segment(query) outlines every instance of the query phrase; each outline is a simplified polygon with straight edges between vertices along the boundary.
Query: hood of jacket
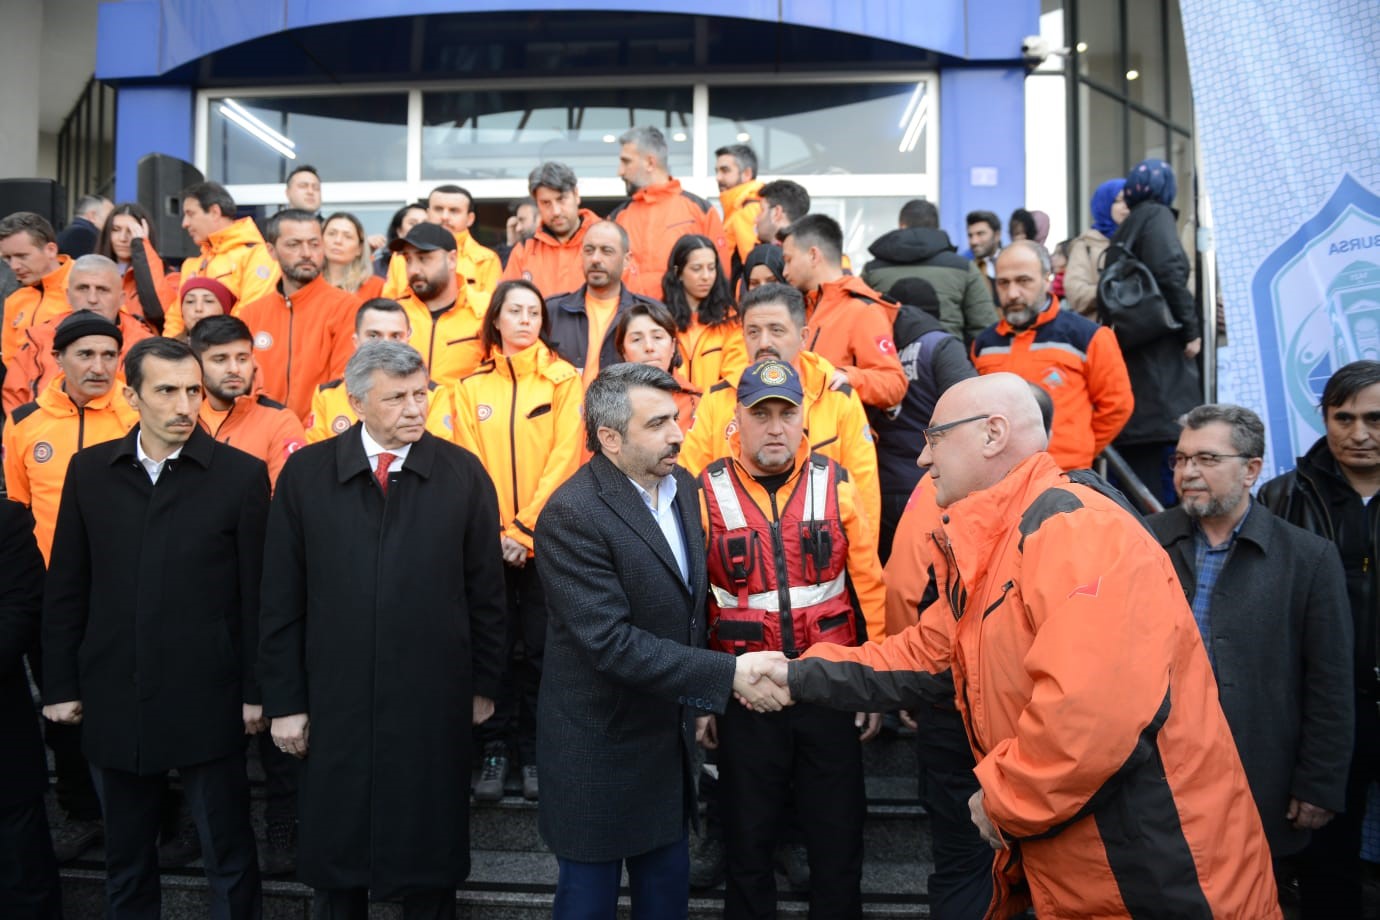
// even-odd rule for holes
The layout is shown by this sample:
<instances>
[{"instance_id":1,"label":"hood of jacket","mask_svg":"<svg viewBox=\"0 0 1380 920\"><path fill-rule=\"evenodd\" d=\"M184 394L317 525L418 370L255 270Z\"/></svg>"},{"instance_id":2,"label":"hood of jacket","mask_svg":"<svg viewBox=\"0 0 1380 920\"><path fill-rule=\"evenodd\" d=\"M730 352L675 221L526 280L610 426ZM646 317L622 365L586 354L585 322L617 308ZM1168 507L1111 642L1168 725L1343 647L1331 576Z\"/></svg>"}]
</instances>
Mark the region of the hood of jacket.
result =
<instances>
[{"instance_id":1,"label":"hood of jacket","mask_svg":"<svg viewBox=\"0 0 1380 920\"><path fill-rule=\"evenodd\" d=\"M869 246L869 251L879 259L898 264L912 264L926 261L941 253L957 251L946 232L940 229L924 228L905 228L888 232Z\"/></svg>"},{"instance_id":2,"label":"hood of jacket","mask_svg":"<svg viewBox=\"0 0 1380 920\"><path fill-rule=\"evenodd\" d=\"M245 217L218 231L211 233L201 248L204 255L211 255L223 253L242 246L264 245L265 242L258 228L251 217Z\"/></svg>"}]
</instances>

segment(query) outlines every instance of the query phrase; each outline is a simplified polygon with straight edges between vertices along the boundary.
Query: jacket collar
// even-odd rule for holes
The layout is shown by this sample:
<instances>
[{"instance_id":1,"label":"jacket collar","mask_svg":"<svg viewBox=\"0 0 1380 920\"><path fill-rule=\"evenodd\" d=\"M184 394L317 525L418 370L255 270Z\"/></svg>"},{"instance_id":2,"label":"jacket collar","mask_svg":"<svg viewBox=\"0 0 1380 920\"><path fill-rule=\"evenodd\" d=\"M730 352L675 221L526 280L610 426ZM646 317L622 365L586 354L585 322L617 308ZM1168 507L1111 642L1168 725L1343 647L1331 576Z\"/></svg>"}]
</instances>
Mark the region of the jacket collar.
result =
<instances>
[{"instance_id":1,"label":"jacket collar","mask_svg":"<svg viewBox=\"0 0 1380 920\"><path fill-rule=\"evenodd\" d=\"M1239 525L1238 539L1248 541L1259 547L1264 554L1268 555L1274 531L1271 520L1273 516L1261 502L1251 498L1251 507ZM1180 505L1164 512L1164 536L1161 542L1167 549L1183 540L1191 544L1199 528L1197 523Z\"/></svg>"},{"instance_id":2,"label":"jacket collar","mask_svg":"<svg viewBox=\"0 0 1380 920\"><path fill-rule=\"evenodd\" d=\"M337 478L341 484L362 473L373 477L373 471L369 465L361 437L362 421L357 421L352 427L335 438ZM402 467L403 471L411 471L425 479L429 479L436 460L436 438L428 432L424 432L420 440L412 444Z\"/></svg>"},{"instance_id":3,"label":"jacket collar","mask_svg":"<svg viewBox=\"0 0 1380 920\"><path fill-rule=\"evenodd\" d=\"M1044 325L1053 322L1059 313L1060 305L1058 297L1051 293L1047 304L1036 317L1035 321L1030 326L1020 329L1013 328L1001 313L1000 307L996 308L1002 317L996 325L996 330L999 335L1006 336L1011 336L1033 331Z\"/></svg>"},{"instance_id":4,"label":"jacket collar","mask_svg":"<svg viewBox=\"0 0 1380 920\"><path fill-rule=\"evenodd\" d=\"M585 284L573 292L562 296L555 305L565 312L573 314L585 314L585 301L589 286ZM626 283L621 283L618 303L620 312L637 302L637 297L629 288Z\"/></svg>"},{"instance_id":5,"label":"jacket collar","mask_svg":"<svg viewBox=\"0 0 1380 920\"><path fill-rule=\"evenodd\" d=\"M998 483L969 495L941 511L944 532L948 539L961 575L971 591L979 582L981 575L991 569L989 562L1000 543L1016 528L1021 515L1034 499L1047 488L1064 482L1061 469L1048 453L1041 451L1022 461Z\"/></svg>"},{"instance_id":6,"label":"jacket collar","mask_svg":"<svg viewBox=\"0 0 1380 920\"><path fill-rule=\"evenodd\" d=\"M738 210L742 208L745 202L755 197L765 183L761 180L754 179L720 192L719 197L724 213L725 220Z\"/></svg>"},{"instance_id":7,"label":"jacket collar","mask_svg":"<svg viewBox=\"0 0 1380 920\"><path fill-rule=\"evenodd\" d=\"M183 446L179 458L193 461L203 468L209 468L216 445L215 440L199 426L195 425L188 440ZM136 444L141 426L137 424L118 442L118 446L111 458L111 465L124 460L131 460L137 457Z\"/></svg>"},{"instance_id":8,"label":"jacket collar","mask_svg":"<svg viewBox=\"0 0 1380 920\"><path fill-rule=\"evenodd\" d=\"M650 204L655 204L675 197L681 193L681 185L677 179L670 178L664 182L647 186L639 190L632 196L632 200Z\"/></svg>"},{"instance_id":9,"label":"jacket collar","mask_svg":"<svg viewBox=\"0 0 1380 920\"><path fill-rule=\"evenodd\" d=\"M229 225L208 235L206 242L201 246L202 256L212 256L238 246L251 245L262 243L263 239L251 217L245 217L236 220Z\"/></svg>"},{"instance_id":10,"label":"jacket collar","mask_svg":"<svg viewBox=\"0 0 1380 920\"><path fill-rule=\"evenodd\" d=\"M570 238L564 242L559 241L546 225L541 223L533 236L533 249L537 245L542 245L558 248L579 248L585 234L590 226L602 219L596 213L582 206L577 212L578 224Z\"/></svg>"},{"instance_id":11,"label":"jacket collar","mask_svg":"<svg viewBox=\"0 0 1380 920\"><path fill-rule=\"evenodd\" d=\"M648 545L675 576L675 581L687 593L693 589L681 578L679 566L660 528L647 511L644 502L627 475L600 452L596 452L589 462L591 473L596 481L601 499ZM702 577L702 546L697 549L693 538L699 513L695 481L678 465L670 475L677 476L677 491L675 501L685 540L690 576L697 593Z\"/></svg>"}]
</instances>

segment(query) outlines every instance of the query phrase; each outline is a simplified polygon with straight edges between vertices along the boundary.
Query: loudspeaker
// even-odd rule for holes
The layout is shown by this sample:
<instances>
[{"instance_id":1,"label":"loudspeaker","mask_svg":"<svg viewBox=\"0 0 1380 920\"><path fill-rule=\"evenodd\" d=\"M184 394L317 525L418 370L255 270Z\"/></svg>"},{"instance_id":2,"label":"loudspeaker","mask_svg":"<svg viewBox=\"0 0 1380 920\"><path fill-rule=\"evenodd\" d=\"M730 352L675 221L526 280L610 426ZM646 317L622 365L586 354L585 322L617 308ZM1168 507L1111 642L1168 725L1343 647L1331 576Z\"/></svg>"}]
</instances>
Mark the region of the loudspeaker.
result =
<instances>
[{"instance_id":1,"label":"loudspeaker","mask_svg":"<svg viewBox=\"0 0 1380 920\"><path fill-rule=\"evenodd\" d=\"M200 250L181 226L181 193L184 188L204 181L204 175L191 164L177 158L161 154L149 154L139 160L137 169L138 201L152 216L160 254L171 266L197 254Z\"/></svg>"},{"instance_id":2,"label":"loudspeaker","mask_svg":"<svg viewBox=\"0 0 1380 920\"><path fill-rule=\"evenodd\" d=\"M67 197L65 187L51 179L2 179L0 183L0 218L19 211L29 211L39 214L51 223L56 231L60 231L67 224Z\"/></svg>"}]
</instances>

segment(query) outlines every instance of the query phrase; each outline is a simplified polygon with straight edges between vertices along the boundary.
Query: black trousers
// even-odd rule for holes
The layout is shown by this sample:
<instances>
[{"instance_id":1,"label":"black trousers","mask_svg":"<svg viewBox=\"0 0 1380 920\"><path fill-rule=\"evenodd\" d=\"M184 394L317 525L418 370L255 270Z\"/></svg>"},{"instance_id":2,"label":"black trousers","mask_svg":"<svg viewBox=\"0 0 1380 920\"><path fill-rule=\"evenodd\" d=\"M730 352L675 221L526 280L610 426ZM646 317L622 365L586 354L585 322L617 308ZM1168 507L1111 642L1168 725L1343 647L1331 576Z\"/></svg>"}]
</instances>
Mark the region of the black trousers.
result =
<instances>
[{"instance_id":1,"label":"black trousers","mask_svg":"<svg viewBox=\"0 0 1380 920\"><path fill-rule=\"evenodd\" d=\"M1358 918L1362 916L1362 868L1360 852L1368 789L1372 782L1380 780L1380 714L1373 696L1357 694L1355 746L1348 779L1346 808L1321 829L1313 831L1310 845L1295 859L1300 883L1302 920L1332 920L1337 917Z\"/></svg>"},{"instance_id":2,"label":"black trousers","mask_svg":"<svg viewBox=\"0 0 1380 920\"><path fill-rule=\"evenodd\" d=\"M27 801L0 808L0 916L10 920L61 920L62 908L58 870L50 835L43 797L39 795Z\"/></svg>"},{"instance_id":3,"label":"black trousers","mask_svg":"<svg viewBox=\"0 0 1380 920\"><path fill-rule=\"evenodd\" d=\"M547 622L545 594L538 574L536 560L532 558L522 567L505 566L508 616L504 658L508 666L493 716L476 730L479 751L487 743L501 741L515 745L519 762L525 765L535 765L536 717Z\"/></svg>"},{"instance_id":4,"label":"black trousers","mask_svg":"<svg viewBox=\"0 0 1380 920\"><path fill-rule=\"evenodd\" d=\"M369 913L367 890L361 889L316 889L313 894L312 911L312 920L368 920ZM402 899L404 920L453 920L456 916L456 892L452 889L437 889L408 894Z\"/></svg>"},{"instance_id":5,"label":"black trousers","mask_svg":"<svg viewBox=\"0 0 1380 920\"><path fill-rule=\"evenodd\" d=\"M218 760L178 768L187 802L199 834L211 898L210 915L215 920L257 920L261 915L261 886L249 809L249 790L243 755L238 751ZM157 844L166 774L140 775L93 765L92 770L105 821L107 920L159 920L161 905Z\"/></svg>"},{"instance_id":6,"label":"black trousers","mask_svg":"<svg viewBox=\"0 0 1380 920\"><path fill-rule=\"evenodd\" d=\"M881 497L881 519L879 533L878 558L884 566L892 551L895 533L902 515L910 497L910 493L883 493Z\"/></svg>"},{"instance_id":7,"label":"black trousers","mask_svg":"<svg viewBox=\"0 0 1380 920\"><path fill-rule=\"evenodd\" d=\"M803 831L811 874L810 916L822 920L847 920L861 917L862 834L866 808L860 744L853 714L801 703L778 713L756 713L733 703L718 719L721 806L726 854L725 920L776 916L776 894L773 859L787 807L794 796L797 822Z\"/></svg>"},{"instance_id":8,"label":"black trousers","mask_svg":"<svg viewBox=\"0 0 1380 920\"><path fill-rule=\"evenodd\" d=\"M993 852L971 820L968 801L980 786L973 771L975 763L960 714L950 708L924 706L911 710L916 721L921 801L929 813L934 868L928 883L931 917L935 920L981 920L985 915L993 893Z\"/></svg>"}]
</instances>

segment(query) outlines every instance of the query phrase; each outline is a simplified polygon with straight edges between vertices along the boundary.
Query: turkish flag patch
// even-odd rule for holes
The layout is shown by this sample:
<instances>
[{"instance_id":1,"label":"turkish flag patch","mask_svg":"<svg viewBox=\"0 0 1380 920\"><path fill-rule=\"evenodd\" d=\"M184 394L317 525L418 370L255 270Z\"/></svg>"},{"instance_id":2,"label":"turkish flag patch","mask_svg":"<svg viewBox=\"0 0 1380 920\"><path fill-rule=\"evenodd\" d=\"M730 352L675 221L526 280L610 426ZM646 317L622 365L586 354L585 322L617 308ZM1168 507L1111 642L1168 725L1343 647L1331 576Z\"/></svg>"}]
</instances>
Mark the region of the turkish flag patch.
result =
<instances>
[{"instance_id":1,"label":"turkish flag patch","mask_svg":"<svg viewBox=\"0 0 1380 920\"><path fill-rule=\"evenodd\" d=\"M879 336L874 339L878 349L882 354L893 355L897 355L897 350L894 342L892 338L887 336Z\"/></svg>"}]
</instances>

